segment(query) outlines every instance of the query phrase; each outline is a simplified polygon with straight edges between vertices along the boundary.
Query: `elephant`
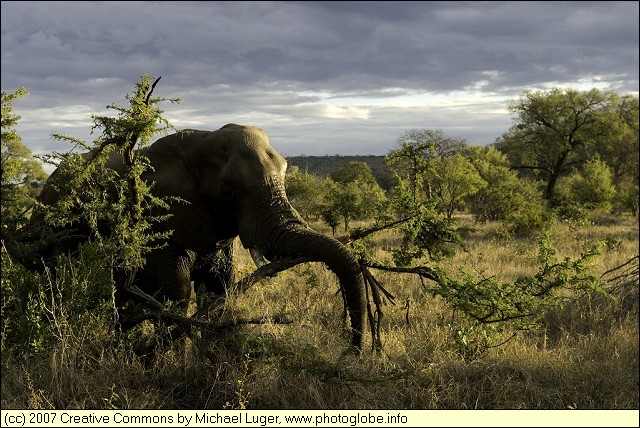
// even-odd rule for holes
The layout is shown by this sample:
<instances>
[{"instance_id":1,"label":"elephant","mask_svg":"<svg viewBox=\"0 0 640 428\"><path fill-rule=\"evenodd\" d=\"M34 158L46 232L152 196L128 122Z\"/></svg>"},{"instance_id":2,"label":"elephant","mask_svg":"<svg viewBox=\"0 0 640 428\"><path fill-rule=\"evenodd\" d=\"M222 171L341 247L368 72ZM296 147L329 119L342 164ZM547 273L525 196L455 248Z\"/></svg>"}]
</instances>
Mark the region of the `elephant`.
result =
<instances>
[{"instance_id":1,"label":"elephant","mask_svg":"<svg viewBox=\"0 0 640 428\"><path fill-rule=\"evenodd\" d=\"M171 203L168 219L155 224L157 232L172 231L164 246L153 250L146 255L146 264L136 273L135 282L144 291L161 299L186 302L191 296L192 280L196 290L203 286L211 293L222 294L233 278L232 243L238 236L243 246L249 250L257 265L281 259L303 257L325 264L338 278L349 315L351 331L351 346L358 354L361 350L365 323L366 299L363 276L359 264L347 248L336 239L313 230L289 203L284 186L287 161L271 146L266 132L258 127L228 124L215 131L183 130L163 137L141 150L152 166L141 177L152 185L152 193L158 197L179 197L182 203ZM122 154L112 152L106 166L117 171L123 171ZM57 192L46 185L40 197L44 205L55 203Z\"/></svg>"}]
</instances>

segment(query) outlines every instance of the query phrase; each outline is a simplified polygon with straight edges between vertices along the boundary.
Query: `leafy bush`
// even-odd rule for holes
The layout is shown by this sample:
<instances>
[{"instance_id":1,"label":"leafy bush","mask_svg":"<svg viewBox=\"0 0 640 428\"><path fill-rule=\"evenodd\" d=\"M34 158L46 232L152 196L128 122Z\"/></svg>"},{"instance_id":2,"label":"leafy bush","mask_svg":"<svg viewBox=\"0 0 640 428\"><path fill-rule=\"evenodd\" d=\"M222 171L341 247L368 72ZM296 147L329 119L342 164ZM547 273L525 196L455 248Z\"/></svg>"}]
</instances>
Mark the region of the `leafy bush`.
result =
<instances>
[{"instance_id":1,"label":"leafy bush","mask_svg":"<svg viewBox=\"0 0 640 428\"><path fill-rule=\"evenodd\" d=\"M508 231L518 237L529 236L533 236L549 228L551 224L555 221L555 215L551 210L547 209L546 204L541 200L531 200L511 214L502 224Z\"/></svg>"},{"instance_id":2,"label":"leafy bush","mask_svg":"<svg viewBox=\"0 0 640 428\"><path fill-rule=\"evenodd\" d=\"M611 211L616 192L610 168L606 163L598 158L593 158L585 163L582 171L575 171L570 175L564 179L560 180L557 186L556 197L560 204L581 206L589 210L595 210L601 213L606 213Z\"/></svg>"}]
</instances>

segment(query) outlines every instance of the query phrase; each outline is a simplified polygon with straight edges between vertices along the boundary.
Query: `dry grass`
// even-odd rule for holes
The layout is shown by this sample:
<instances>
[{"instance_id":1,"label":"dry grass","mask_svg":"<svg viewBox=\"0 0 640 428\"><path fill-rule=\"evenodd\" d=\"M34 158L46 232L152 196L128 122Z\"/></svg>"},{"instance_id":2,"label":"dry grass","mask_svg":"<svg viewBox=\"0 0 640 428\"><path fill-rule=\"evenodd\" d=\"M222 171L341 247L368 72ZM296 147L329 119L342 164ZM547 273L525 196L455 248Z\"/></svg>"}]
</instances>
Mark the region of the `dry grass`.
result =
<instances>
[{"instance_id":1,"label":"dry grass","mask_svg":"<svg viewBox=\"0 0 640 428\"><path fill-rule=\"evenodd\" d=\"M459 321L443 299L425 294L419 281L412 276L373 272L396 297L396 305L384 305L383 332L384 350L379 354L366 352L359 359L346 354L348 339L337 284L332 274L319 264L306 264L260 282L244 294L229 296L223 317L230 319L289 317L294 323L245 325L214 336L195 335L193 339L159 345L154 354L143 356L135 352L136 336L115 343L109 334L107 321L98 321L91 327L70 329L61 334L53 349L26 357L9 352L2 353L2 408L146 408L215 409L226 408L291 409L638 409L638 284L617 290L619 301L588 295L549 315L540 331L522 333L501 346L489 349L471 361L464 359L453 337ZM502 242L496 238L496 224L473 225L465 236L468 252L458 252L442 264L453 272L461 267L506 281L537 271L537 246L535 240ZM598 274L619 265L638 253L638 228L635 219L624 219L590 227L574 228L564 224L554 225L551 235L560 256L576 257L600 239L609 242L592 268ZM388 250L397 238L385 231L376 238L378 258L389 260ZM242 253L241 262L243 271L250 271L250 259ZM410 301L408 325L405 301Z\"/></svg>"}]
</instances>

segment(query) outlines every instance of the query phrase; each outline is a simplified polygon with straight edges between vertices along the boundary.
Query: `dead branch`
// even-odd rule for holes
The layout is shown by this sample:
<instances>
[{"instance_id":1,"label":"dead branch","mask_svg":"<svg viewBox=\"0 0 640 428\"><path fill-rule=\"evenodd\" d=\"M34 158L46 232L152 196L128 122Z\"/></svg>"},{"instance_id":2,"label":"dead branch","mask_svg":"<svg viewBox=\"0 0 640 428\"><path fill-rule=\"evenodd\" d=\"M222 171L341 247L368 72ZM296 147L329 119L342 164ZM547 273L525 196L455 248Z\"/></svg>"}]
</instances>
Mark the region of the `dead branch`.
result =
<instances>
[{"instance_id":1,"label":"dead branch","mask_svg":"<svg viewBox=\"0 0 640 428\"><path fill-rule=\"evenodd\" d=\"M440 278L436 270L426 266L408 267L395 267L383 265L375 262L369 261L363 261L360 263L364 266L375 269L392 272L401 273L409 273L418 275L421 278L425 278L436 282L440 282Z\"/></svg>"},{"instance_id":2,"label":"dead branch","mask_svg":"<svg viewBox=\"0 0 640 428\"><path fill-rule=\"evenodd\" d=\"M186 316L171 311L162 303L143 291L135 285L130 284L125 287L126 292L132 294L145 306L153 311L129 322L136 323L149 319L160 319L169 320L184 326L191 326L214 332L230 328L232 326L242 324L252 324L265 323L265 321L247 320L240 320L225 323L210 321L211 314L218 314L225 301L224 296L220 296L204 308L200 309L192 316ZM230 290L236 292L244 292L262 278L274 276L275 274L310 260L309 258L299 258L276 261L263 266L231 286ZM272 323L283 324L292 322L288 320L275 319Z\"/></svg>"},{"instance_id":3,"label":"dead branch","mask_svg":"<svg viewBox=\"0 0 640 428\"><path fill-rule=\"evenodd\" d=\"M282 271L289 269L299 264L312 261L312 259L308 257L302 257L294 259L283 259L271 262L255 270L254 272L238 281L230 287L230 290L241 292L245 291L262 278L271 277Z\"/></svg>"},{"instance_id":4,"label":"dead branch","mask_svg":"<svg viewBox=\"0 0 640 428\"><path fill-rule=\"evenodd\" d=\"M621 282L625 282L629 278L635 279L629 282L637 284L638 272L638 265L639 255L636 255L624 263L606 271L600 275L600 279L608 283ZM604 278L610 275L615 273L616 275L611 278Z\"/></svg>"},{"instance_id":5,"label":"dead branch","mask_svg":"<svg viewBox=\"0 0 640 428\"><path fill-rule=\"evenodd\" d=\"M368 228L359 228L355 230L349 234L338 237L336 239L345 245L349 243L363 238L367 236L382 230L389 229L396 226L399 224L409 221L416 216L409 217L381 225Z\"/></svg>"},{"instance_id":6,"label":"dead branch","mask_svg":"<svg viewBox=\"0 0 640 428\"><path fill-rule=\"evenodd\" d=\"M145 103L148 107L149 105L149 101L155 87L161 78L161 76L159 76L153 83L149 91L146 96L145 101Z\"/></svg>"},{"instance_id":7,"label":"dead branch","mask_svg":"<svg viewBox=\"0 0 640 428\"><path fill-rule=\"evenodd\" d=\"M227 322L218 322L208 320L205 316L211 308L218 309L220 305L224 302L224 298L217 299L208 307L206 312L200 311L192 316L187 316L176 313L170 310L163 304L133 284L132 286L127 287L127 292L134 295L146 306L154 311L139 316L134 319L126 320L129 324L133 325L148 319L161 320L168 320L184 327L194 327L211 332L219 332L239 325L250 324L289 324L293 321L283 317L277 317L271 321L263 317L246 320L238 320Z\"/></svg>"},{"instance_id":8,"label":"dead branch","mask_svg":"<svg viewBox=\"0 0 640 428\"><path fill-rule=\"evenodd\" d=\"M197 327L212 331L216 330L215 325L209 322L202 321L198 319L176 313L171 311L163 304L151 296L140 289L135 285L131 285L126 288L126 291L136 296L146 306L156 311L142 316L134 322L140 322L146 319L167 319L179 324Z\"/></svg>"}]
</instances>

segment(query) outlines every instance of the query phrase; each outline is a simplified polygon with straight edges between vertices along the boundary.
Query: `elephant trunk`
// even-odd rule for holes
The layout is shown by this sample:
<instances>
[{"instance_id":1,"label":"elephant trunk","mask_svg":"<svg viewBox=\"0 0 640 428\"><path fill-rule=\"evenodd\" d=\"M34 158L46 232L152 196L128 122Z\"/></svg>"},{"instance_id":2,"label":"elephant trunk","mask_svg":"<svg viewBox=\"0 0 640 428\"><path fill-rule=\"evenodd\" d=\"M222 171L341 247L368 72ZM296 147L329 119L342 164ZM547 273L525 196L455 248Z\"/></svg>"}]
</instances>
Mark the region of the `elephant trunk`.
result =
<instances>
[{"instance_id":1,"label":"elephant trunk","mask_svg":"<svg viewBox=\"0 0 640 428\"><path fill-rule=\"evenodd\" d=\"M268 205L261 204L261 209L251 211L259 214L250 223L258 228L248 235L241 229L240 237L245 247L257 249L269 259L273 260L287 258L307 257L313 261L322 262L337 276L344 296L351 323L352 345L358 353L362 348L363 334L366 312L366 299L364 281L358 262L347 248L337 240L309 228L288 201L284 192L284 186L280 180L271 180L268 184ZM257 197L253 202L262 200Z\"/></svg>"},{"instance_id":2,"label":"elephant trunk","mask_svg":"<svg viewBox=\"0 0 640 428\"><path fill-rule=\"evenodd\" d=\"M315 261L324 263L338 278L345 300L350 317L352 336L352 344L356 349L360 350L362 346L362 337L365 320L366 302L363 277L358 263L346 247L336 240L309 229L284 232L272 245L271 252L281 257L308 257Z\"/></svg>"}]
</instances>

